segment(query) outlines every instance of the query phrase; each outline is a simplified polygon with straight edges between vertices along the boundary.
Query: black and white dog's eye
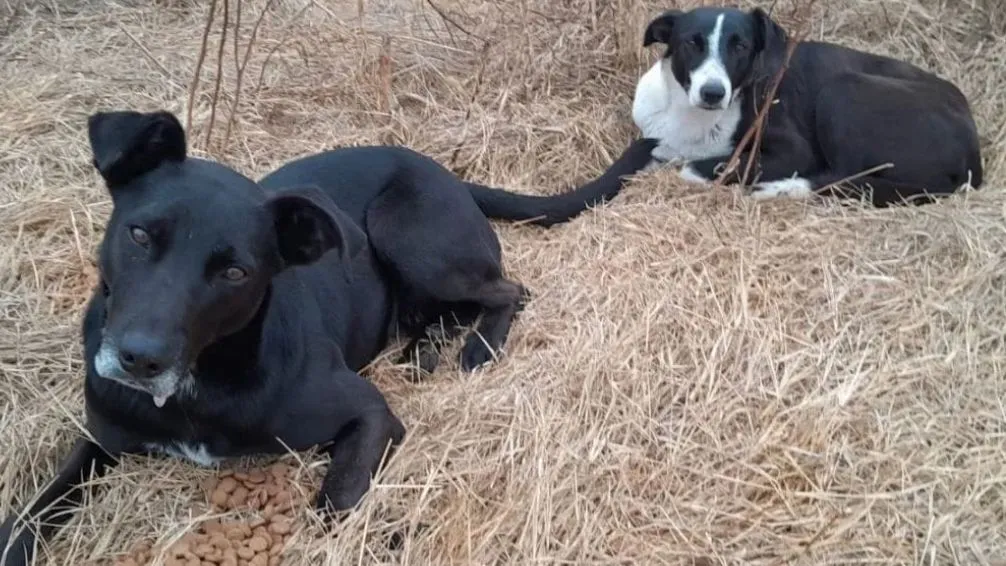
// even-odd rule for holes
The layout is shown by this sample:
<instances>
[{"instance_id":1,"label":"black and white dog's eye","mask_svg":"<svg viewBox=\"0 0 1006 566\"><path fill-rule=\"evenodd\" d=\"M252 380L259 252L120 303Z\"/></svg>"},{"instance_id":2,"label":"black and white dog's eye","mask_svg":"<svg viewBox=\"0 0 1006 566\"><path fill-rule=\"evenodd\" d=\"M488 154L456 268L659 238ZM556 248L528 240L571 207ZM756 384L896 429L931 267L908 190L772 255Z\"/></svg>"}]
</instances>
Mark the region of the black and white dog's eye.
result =
<instances>
[{"instance_id":1,"label":"black and white dog's eye","mask_svg":"<svg viewBox=\"0 0 1006 566\"><path fill-rule=\"evenodd\" d=\"M733 50L736 52L743 52L747 50L748 48L747 44L741 41L739 41L733 44Z\"/></svg>"},{"instance_id":2,"label":"black and white dog's eye","mask_svg":"<svg viewBox=\"0 0 1006 566\"><path fill-rule=\"evenodd\" d=\"M693 37L688 40L688 44L692 47L697 48L701 48L702 44L702 39L700 36L697 36Z\"/></svg>"},{"instance_id":3,"label":"black and white dog's eye","mask_svg":"<svg viewBox=\"0 0 1006 566\"><path fill-rule=\"evenodd\" d=\"M143 247L149 246L151 240L149 235L146 231L139 227L135 226L130 228L130 236L133 241L137 244Z\"/></svg>"}]
</instances>

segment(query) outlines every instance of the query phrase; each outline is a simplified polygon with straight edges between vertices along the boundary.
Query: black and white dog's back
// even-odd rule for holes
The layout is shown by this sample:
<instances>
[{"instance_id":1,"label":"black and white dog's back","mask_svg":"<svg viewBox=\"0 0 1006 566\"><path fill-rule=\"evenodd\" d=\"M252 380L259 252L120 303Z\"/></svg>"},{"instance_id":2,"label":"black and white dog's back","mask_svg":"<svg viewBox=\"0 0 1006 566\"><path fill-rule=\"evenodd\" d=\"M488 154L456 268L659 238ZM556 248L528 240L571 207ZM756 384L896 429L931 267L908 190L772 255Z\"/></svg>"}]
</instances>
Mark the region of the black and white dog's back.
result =
<instances>
[{"instance_id":1,"label":"black and white dog's back","mask_svg":"<svg viewBox=\"0 0 1006 566\"><path fill-rule=\"evenodd\" d=\"M765 126L751 195L757 198L781 196L806 197L815 194L858 197L871 192L874 205L883 206L905 200L928 203L932 195L949 194L964 186L980 187L983 174L977 129L966 98L955 85L908 63L823 42L800 42L779 86ZM746 132L751 127L776 75L785 63L788 35L761 9L700 8L686 12L671 10L654 19L646 29L643 45L666 44L666 53L638 82L633 105L633 119L645 136L661 140L653 160L681 166L680 175L687 180L704 183L716 178ZM741 165L748 163L748 151L741 153ZM739 182L736 171L725 182Z\"/></svg>"}]
</instances>

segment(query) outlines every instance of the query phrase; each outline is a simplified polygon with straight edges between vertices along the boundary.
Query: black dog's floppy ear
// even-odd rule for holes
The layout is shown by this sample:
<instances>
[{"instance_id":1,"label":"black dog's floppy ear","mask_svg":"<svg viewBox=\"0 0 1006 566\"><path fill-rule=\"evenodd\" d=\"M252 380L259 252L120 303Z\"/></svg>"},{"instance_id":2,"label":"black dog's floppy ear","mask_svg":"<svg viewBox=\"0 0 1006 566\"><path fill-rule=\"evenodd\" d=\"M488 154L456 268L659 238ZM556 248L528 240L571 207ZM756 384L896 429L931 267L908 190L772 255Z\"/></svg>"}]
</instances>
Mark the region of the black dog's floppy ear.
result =
<instances>
[{"instance_id":1,"label":"black dog's floppy ear","mask_svg":"<svg viewBox=\"0 0 1006 566\"><path fill-rule=\"evenodd\" d=\"M784 50L788 39L785 30L777 23L772 19L770 15L761 8L755 8L749 13L755 22L754 49L755 52L761 52L767 50Z\"/></svg>"},{"instance_id":2,"label":"black dog's floppy ear","mask_svg":"<svg viewBox=\"0 0 1006 566\"><path fill-rule=\"evenodd\" d=\"M162 163L168 161L184 161L187 152L185 134L180 122L174 115L166 111L143 113L132 111L97 112L88 118L88 134L93 156L93 164L111 189L126 184L135 178L156 168Z\"/></svg>"},{"instance_id":3,"label":"black dog's floppy ear","mask_svg":"<svg viewBox=\"0 0 1006 566\"><path fill-rule=\"evenodd\" d=\"M353 257L366 244L366 235L351 219L335 206L329 197L316 187L300 187L283 191L266 202L273 218L281 258L285 266L310 264L322 257L329 250L337 248L343 260Z\"/></svg>"},{"instance_id":4,"label":"black dog's floppy ear","mask_svg":"<svg viewBox=\"0 0 1006 566\"><path fill-rule=\"evenodd\" d=\"M650 22L647 27L644 34L643 46L646 47L654 43L662 43L667 44L670 39L676 19L683 13L679 10L668 10L657 17Z\"/></svg>"}]
</instances>

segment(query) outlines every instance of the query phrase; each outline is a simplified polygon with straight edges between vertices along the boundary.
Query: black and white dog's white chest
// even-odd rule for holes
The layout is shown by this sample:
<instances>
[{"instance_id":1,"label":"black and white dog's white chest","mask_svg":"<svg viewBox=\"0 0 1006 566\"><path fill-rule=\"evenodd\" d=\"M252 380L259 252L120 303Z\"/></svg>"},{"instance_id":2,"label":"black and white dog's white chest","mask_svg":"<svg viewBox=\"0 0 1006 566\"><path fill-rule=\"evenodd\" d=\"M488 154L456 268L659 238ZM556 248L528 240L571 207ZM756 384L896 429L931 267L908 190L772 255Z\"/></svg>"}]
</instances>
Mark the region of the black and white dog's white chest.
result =
<instances>
[{"instance_id":1,"label":"black and white dog's white chest","mask_svg":"<svg viewBox=\"0 0 1006 566\"><path fill-rule=\"evenodd\" d=\"M688 162L731 154L734 149L737 130L742 120L741 101L738 95L725 110L713 111L695 107L689 103L688 93L674 78L670 71L668 60L664 59L656 63L640 80L636 89L632 112L634 121L644 137L659 138L660 143L653 153L655 159L674 165L682 165Z\"/></svg>"}]
</instances>

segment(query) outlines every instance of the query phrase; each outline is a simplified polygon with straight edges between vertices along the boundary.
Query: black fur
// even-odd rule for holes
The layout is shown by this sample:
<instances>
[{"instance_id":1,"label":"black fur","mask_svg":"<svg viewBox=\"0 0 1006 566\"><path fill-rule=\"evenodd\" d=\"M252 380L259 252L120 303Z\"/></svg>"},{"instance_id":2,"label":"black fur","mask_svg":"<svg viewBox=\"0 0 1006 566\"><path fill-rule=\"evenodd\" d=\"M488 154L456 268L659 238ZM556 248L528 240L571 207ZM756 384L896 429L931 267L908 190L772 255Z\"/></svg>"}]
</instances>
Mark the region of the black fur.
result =
<instances>
[{"instance_id":1,"label":"black fur","mask_svg":"<svg viewBox=\"0 0 1006 566\"><path fill-rule=\"evenodd\" d=\"M228 457L326 446L332 460L316 505L327 511L347 510L358 504L387 451L401 442L406 429L389 408L382 394L357 372L385 348L396 327L409 335L429 372L438 357L427 336L428 327L447 317L468 325L482 318L462 349L462 366L468 371L491 359L506 339L512 319L526 297L522 286L503 277L499 242L484 212L499 218L540 218L543 225L569 219L596 200L614 196L626 176L645 166L655 141L635 141L606 175L569 195L530 198L463 182L429 158L400 147L365 147L335 150L291 161L257 183L218 163L187 157L183 129L171 113L109 112L91 116L89 130L95 165L105 180L115 205L100 248L101 282L88 303L82 327L86 367L85 390L87 426L95 441L80 439L58 475L24 513L12 513L0 528L0 549L10 547L4 565L30 563L36 540L52 537L82 499L81 481L103 474L122 455L185 445L205 447L212 456ZM192 376L174 383L164 376Z\"/></svg>"},{"instance_id":2,"label":"black fur","mask_svg":"<svg viewBox=\"0 0 1006 566\"><path fill-rule=\"evenodd\" d=\"M771 107L756 165L757 182L769 182L796 176L809 180L812 190L821 194L859 198L869 194L875 206L883 206L904 201L931 202L932 196L952 193L966 183L977 189L984 180L978 132L965 96L951 83L908 63L823 42L806 41L798 45L776 94L777 103ZM673 11L657 17L646 29L644 43L665 42L676 78L687 87L687 70L706 56L702 52L690 56L689 37L707 35L718 15L725 15L720 51L732 82L742 97L742 119L733 136L735 146L749 129L777 73L784 63L788 37L786 32L760 7L746 13L735 9L701 8L687 12ZM731 156L722 154L690 163L691 169L707 179L714 179ZM832 184L888 163L894 166L837 186ZM741 172L751 155L742 153ZM731 49L731 45L751 45L751 49ZM725 181L736 184L740 179L735 175Z\"/></svg>"}]
</instances>

